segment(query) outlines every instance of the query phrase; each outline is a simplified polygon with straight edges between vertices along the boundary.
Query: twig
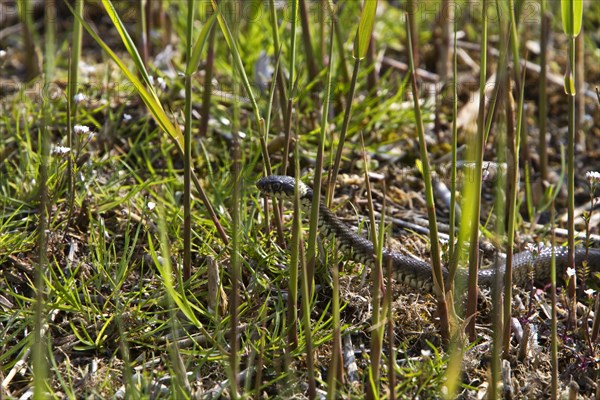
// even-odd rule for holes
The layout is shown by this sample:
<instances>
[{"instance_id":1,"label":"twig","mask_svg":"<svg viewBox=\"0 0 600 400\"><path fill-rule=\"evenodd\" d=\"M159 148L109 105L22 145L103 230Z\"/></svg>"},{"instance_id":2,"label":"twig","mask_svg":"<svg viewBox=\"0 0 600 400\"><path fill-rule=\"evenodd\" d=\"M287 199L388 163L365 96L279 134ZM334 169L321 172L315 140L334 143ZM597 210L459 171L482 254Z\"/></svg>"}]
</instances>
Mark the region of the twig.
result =
<instances>
[{"instance_id":1,"label":"twig","mask_svg":"<svg viewBox=\"0 0 600 400\"><path fill-rule=\"evenodd\" d=\"M382 64L386 65L402 72L409 72L409 65L403 62L393 59L389 57L383 57ZM440 77L436 74L420 68L417 68L416 71L417 76L422 79L429 82L436 83L440 81Z\"/></svg>"}]
</instances>

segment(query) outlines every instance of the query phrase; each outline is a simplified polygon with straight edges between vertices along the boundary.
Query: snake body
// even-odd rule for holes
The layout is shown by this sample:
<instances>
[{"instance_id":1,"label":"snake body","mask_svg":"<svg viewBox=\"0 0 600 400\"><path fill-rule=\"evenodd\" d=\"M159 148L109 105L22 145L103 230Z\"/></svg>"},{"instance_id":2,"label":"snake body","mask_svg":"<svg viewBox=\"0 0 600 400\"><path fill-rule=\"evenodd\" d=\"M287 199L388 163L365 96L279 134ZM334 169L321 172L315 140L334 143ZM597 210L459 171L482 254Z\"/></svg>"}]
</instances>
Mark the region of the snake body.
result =
<instances>
[{"instance_id":1,"label":"snake body","mask_svg":"<svg viewBox=\"0 0 600 400\"><path fill-rule=\"evenodd\" d=\"M565 274L568 264L568 248L563 246L541 246L535 254L527 250L513 255L513 284L522 287L526 287L532 274L535 280L545 281L549 280L552 255L554 251L556 263L557 274ZM355 233L328 209L323 202L320 202L319 215L319 228L322 234L337 241L338 245L342 251L351 253L354 260L366 264L370 264L375 260L374 245L371 241ZM432 268L430 264L421 260L397 252L389 249L383 249L383 266L391 261L395 279L413 288L428 291L433 291ZM256 184L261 192L270 196L293 201L296 182L294 178L287 176L272 175L260 179ZM600 272L600 249L586 249L582 247L575 247L575 265L581 265L586 259L591 270ZM478 282L480 287L488 288L492 286L498 274L504 275L505 265L502 261L495 268L483 269L478 272ZM299 196L302 207L306 210L310 209L313 197L313 190L303 183L298 181ZM443 267L443 278L447 280L448 270ZM468 272L460 268L458 274L466 276Z\"/></svg>"}]
</instances>

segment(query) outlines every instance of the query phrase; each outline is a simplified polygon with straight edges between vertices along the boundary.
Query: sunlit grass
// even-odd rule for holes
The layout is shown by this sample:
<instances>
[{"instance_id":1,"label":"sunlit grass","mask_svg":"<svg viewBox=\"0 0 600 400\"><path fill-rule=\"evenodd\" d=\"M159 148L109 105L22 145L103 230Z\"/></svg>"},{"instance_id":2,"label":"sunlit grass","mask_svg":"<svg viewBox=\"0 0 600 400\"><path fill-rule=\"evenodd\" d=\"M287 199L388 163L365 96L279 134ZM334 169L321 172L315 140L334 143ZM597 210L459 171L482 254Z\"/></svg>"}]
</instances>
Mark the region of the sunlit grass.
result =
<instances>
[{"instance_id":1,"label":"sunlit grass","mask_svg":"<svg viewBox=\"0 0 600 400\"><path fill-rule=\"evenodd\" d=\"M406 23L403 12L386 2L372 2L361 20L361 2L268 3L253 20L236 2L217 1L186 8L183 1L127 11L120 2L98 2L99 20L66 17L58 23L55 77L44 77L62 90L58 98L43 104L34 96L36 81L0 101L0 170L0 372L5 383L0 394L14 399L34 389L38 395L109 398L197 398L210 393L230 397L306 396L395 398L470 396L484 389L467 385L479 379L492 386L498 377L487 379L488 364L472 366L491 342L487 312L473 320L476 334L473 347L446 347L440 338L439 323L430 294L397 299L395 286L386 279L386 264L369 275L344 252L318 235L317 218L287 204L282 205L260 198L254 184L265 173L294 174L308 182L320 182L332 168L341 172L322 193L340 217L381 244L400 236L402 249L428 260L438 238L397 232L385 225L389 212L421 210L424 179L416 170L430 156L432 170L448 149L468 139L457 134L452 144L437 142L451 136L432 131L435 102L427 91L409 93L407 74L380 63L383 56L408 62ZM415 20L422 55L431 57L435 15L426 13ZM150 58L142 57L138 35L144 24L133 26L131 16L153 18L149 32ZM154 59L164 48L167 25L173 32L172 76ZM73 41L70 76L67 45L60 29L76 30L79 22L85 30L81 55L77 56L78 38ZM479 136L498 140L492 109L480 110ZM475 42L481 35L482 9L475 7L473 18L463 25L466 39ZM359 380L350 383L344 343L351 337ZM266 54L275 75L261 83L255 82L257 61ZM73 149L67 156L50 153L45 174L41 172L43 137L54 150L61 146ZM374 70L362 62L371 33L370 16L377 41ZM48 187L46 241L40 233L42 183ZM87 125L96 135L89 143L69 133L73 125ZM77 68L80 73L79 88L88 98L67 108L74 99ZM459 103L457 98L443 121L456 121ZM302 33L302 21L314 27L311 44ZM310 72L307 47L312 45L317 71ZM492 211L484 216L487 234L496 220ZM366 76L378 72L378 85L370 89ZM457 58L454 75L469 69ZM373 203L365 206L366 178ZM212 41L211 73L205 60ZM49 346L41 346L35 336L48 338ZM494 41L499 27L488 26ZM308 21L301 11L298 6L308 7ZM97 69L90 73L79 60ZM424 57L418 68L430 68ZM32 351L38 342L35 366ZM471 229L480 228L475 217ZM289 19L297 11L299 20Z\"/></svg>"}]
</instances>

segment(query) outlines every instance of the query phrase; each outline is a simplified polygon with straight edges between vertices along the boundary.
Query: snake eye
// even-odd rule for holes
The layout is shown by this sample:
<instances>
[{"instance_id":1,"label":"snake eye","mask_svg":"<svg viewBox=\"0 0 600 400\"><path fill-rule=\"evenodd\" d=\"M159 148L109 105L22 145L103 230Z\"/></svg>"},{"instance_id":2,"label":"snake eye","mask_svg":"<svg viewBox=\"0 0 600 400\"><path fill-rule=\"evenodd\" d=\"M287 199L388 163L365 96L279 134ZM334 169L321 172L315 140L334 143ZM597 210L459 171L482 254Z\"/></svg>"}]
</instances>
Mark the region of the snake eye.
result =
<instances>
[{"instance_id":1,"label":"snake eye","mask_svg":"<svg viewBox=\"0 0 600 400\"><path fill-rule=\"evenodd\" d=\"M281 191L281 183L277 182L274 182L272 186L272 190L273 192L277 192Z\"/></svg>"}]
</instances>

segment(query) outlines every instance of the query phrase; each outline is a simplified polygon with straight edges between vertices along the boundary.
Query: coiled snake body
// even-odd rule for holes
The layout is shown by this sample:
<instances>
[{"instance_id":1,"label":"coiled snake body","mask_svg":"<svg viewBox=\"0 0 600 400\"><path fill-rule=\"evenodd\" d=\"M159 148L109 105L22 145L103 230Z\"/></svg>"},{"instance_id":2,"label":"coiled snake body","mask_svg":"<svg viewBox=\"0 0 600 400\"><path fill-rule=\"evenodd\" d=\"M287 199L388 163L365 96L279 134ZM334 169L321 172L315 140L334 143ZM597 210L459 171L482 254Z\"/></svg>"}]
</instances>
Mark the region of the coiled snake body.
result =
<instances>
[{"instance_id":1,"label":"coiled snake body","mask_svg":"<svg viewBox=\"0 0 600 400\"><path fill-rule=\"evenodd\" d=\"M513 283L518 286L526 287L530 279L530 270L535 280L548 280L550 276L550 268L553 249L556 261L557 275L565 272L568 265L568 247L559 246L553 247L545 246L539 248L536 255L529 251L524 251L513 255ZM321 202L319 210L319 226L321 233L336 240L341 250L351 252L355 260L362 263L368 264L374 261L374 246L371 241L355 233L339 219ZM433 287L432 274L432 268L429 263L385 248L383 254L383 266L391 261L395 279L413 288L432 291ZM287 176L270 175L261 179L256 184L261 192L270 196L293 201L295 189L295 178ZM586 255L586 248L576 247L575 252L575 264L580 265L587 259L589 268L594 271L600 271L600 249L589 249ZM503 274L506 266L501 263L494 268L480 270L478 274L478 280L480 287L491 287L497 273ZM312 206L313 190L302 182L298 182L300 199L302 207L307 210ZM444 267L443 274L445 281L448 276L448 271ZM467 274L461 268L459 274Z\"/></svg>"}]
</instances>

